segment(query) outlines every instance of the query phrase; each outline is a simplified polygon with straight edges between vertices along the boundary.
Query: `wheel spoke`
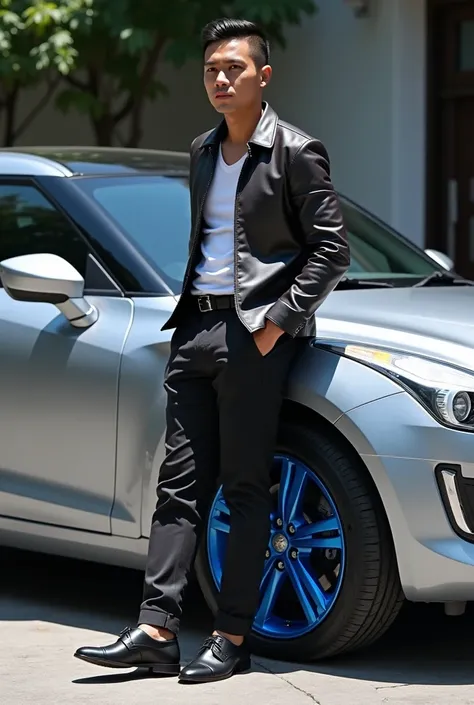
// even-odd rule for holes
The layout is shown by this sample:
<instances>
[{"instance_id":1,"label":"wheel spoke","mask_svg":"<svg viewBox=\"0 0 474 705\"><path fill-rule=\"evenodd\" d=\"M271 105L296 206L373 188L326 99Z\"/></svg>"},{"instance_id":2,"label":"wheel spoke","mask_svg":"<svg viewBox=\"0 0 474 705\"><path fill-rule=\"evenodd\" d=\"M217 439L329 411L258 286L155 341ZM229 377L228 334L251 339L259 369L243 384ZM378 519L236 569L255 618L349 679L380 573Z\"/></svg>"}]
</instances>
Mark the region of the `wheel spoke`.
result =
<instances>
[{"instance_id":1,"label":"wheel spoke","mask_svg":"<svg viewBox=\"0 0 474 705\"><path fill-rule=\"evenodd\" d=\"M312 601L317 605L318 611L325 612L327 608L329 600L322 589L311 575L302 561L296 561L296 571L300 576L303 583Z\"/></svg>"},{"instance_id":2,"label":"wheel spoke","mask_svg":"<svg viewBox=\"0 0 474 705\"><path fill-rule=\"evenodd\" d=\"M269 559L266 563L260 585L260 590L263 591L266 583L268 579L275 567L276 561L276 557L274 557Z\"/></svg>"},{"instance_id":3,"label":"wheel spoke","mask_svg":"<svg viewBox=\"0 0 474 705\"><path fill-rule=\"evenodd\" d=\"M306 524L298 529L292 540L292 546L296 548L305 549L311 549L315 548L324 549L343 549L343 544L339 524L335 516L327 519L309 524ZM326 532L337 532L337 536L327 537L319 536Z\"/></svg>"},{"instance_id":4,"label":"wheel spoke","mask_svg":"<svg viewBox=\"0 0 474 705\"><path fill-rule=\"evenodd\" d=\"M280 480L278 500L278 511L281 518L283 518L284 510L285 505L286 507L287 496L289 493L290 484L291 480L291 468L292 464L288 459L283 459L282 463Z\"/></svg>"},{"instance_id":5,"label":"wheel spoke","mask_svg":"<svg viewBox=\"0 0 474 705\"><path fill-rule=\"evenodd\" d=\"M335 549L342 550L342 540L340 536L334 536L336 537L324 538L310 537L292 540L292 546L301 549Z\"/></svg>"},{"instance_id":6,"label":"wheel spoke","mask_svg":"<svg viewBox=\"0 0 474 705\"><path fill-rule=\"evenodd\" d=\"M287 524L293 521L299 510L305 487L306 481L306 472L302 467L291 461L285 460L282 465L279 494L279 513L284 523Z\"/></svg>"},{"instance_id":7,"label":"wheel spoke","mask_svg":"<svg viewBox=\"0 0 474 705\"><path fill-rule=\"evenodd\" d=\"M314 608L306 593L303 582L296 570L296 563L290 562L288 564L288 572L296 594L298 600L306 617L308 624L314 624L317 620L317 612L315 612Z\"/></svg>"},{"instance_id":8,"label":"wheel spoke","mask_svg":"<svg viewBox=\"0 0 474 705\"><path fill-rule=\"evenodd\" d=\"M334 516L329 518L304 525L298 528L295 537L301 538L330 531L340 531L338 519Z\"/></svg>"},{"instance_id":9,"label":"wheel spoke","mask_svg":"<svg viewBox=\"0 0 474 705\"><path fill-rule=\"evenodd\" d=\"M307 619L314 622L318 620L318 615L322 614L326 611L329 601L323 591L312 577L305 566L300 560L288 562L288 568L290 572L290 576L294 585L296 593Z\"/></svg>"},{"instance_id":10,"label":"wheel spoke","mask_svg":"<svg viewBox=\"0 0 474 705\"><path fill-rule=\"evenodd\" d=\"M263 595L260 605L255 618L255 624L262 628L265 622L271 614L282 585L286 577L286 573L275 568L276 559L267 566L262 580L261 587Z\"/></svg>"},{"instance_id":11,"label":"wheel spoke","mask_svg":"<svg viewBox=\"0 0 474 705\"><path fill-rule=\"evenodd\" d=\"M224 514L229 515L230 515L230 510L223 498L221 498L216 502L215 506L215 510Z\"/></svg>"},{"instance_id":12,"label":"wheel spoke","mask_svg":"<svg viewBox=\"0 0 474 705\"><path fill-rule=\"evenodd\" d=\"M211 528L214 530L225 533L229 533L230 531L230 525L224 521L215 517L214 517L211 522Z\"/></svg>"}]
</instances>

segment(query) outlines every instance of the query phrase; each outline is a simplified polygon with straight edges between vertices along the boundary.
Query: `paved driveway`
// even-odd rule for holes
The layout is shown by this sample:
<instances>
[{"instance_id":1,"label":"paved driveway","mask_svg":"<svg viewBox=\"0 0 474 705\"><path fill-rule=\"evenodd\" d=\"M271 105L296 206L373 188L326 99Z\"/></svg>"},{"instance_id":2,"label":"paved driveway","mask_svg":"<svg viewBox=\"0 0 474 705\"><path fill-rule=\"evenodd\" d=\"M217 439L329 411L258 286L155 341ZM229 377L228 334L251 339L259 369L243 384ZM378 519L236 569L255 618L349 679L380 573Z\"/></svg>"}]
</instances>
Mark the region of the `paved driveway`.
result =
<instances>
[{"instance_id":1,"label":"paved driveway","mask_svg":"<svg viewBox=\"0 0 474 705\"><path fill-rule=\"evenodd\" d=\"M459 619L445 618L440 607L432 606L409 606L390 633L374 649L354 657L308 666L254 659L254 671L215 685L183 686L174 679L137 678L133 671L106 671L78 661L71 656L77 646L87 644L104 644L125 626L134 623L141 594L141 573L13 551L0 551L0 705L7 705L168 705L235 705L311 705L370 705L383 703L389 705L474 705L474 615ZM197 591L191 590L187 600L187 615L182 636L183 661L190 658L210 627L210 617Z\"/></svg>"}]
</instances>

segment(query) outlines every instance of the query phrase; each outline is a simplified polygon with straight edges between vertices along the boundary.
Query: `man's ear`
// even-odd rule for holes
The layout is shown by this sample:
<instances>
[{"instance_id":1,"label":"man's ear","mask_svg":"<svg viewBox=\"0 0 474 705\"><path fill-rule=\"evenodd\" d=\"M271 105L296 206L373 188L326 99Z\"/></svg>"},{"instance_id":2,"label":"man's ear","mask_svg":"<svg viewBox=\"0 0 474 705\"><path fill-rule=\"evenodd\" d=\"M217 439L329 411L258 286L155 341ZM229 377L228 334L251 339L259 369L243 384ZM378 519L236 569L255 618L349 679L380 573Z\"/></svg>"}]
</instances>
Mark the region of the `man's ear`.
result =
<instances>
[{"instance_id":1,"label":"man's ear","mask_svg":"<svg viewBox=\"0 0 474 705\"><path fill-rule=\"evenodd\" d=\"M265 88L269 83L271 79L272 75L272 70L271 66L267 65L261 69L261 80L260 84L262 88Z\"/></svg>"}]
</instances>

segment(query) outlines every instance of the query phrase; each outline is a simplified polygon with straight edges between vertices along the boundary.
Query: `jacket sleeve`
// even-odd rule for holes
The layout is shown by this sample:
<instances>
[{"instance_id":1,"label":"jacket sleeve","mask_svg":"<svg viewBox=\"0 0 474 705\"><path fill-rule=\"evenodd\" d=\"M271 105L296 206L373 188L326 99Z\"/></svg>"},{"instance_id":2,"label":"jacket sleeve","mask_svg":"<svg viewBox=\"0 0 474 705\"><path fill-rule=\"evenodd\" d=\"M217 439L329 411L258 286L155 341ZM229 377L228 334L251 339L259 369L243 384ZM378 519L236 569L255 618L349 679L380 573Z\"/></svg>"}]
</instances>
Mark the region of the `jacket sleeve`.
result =
<instances>
[{"instance_id":1,"label":"jacket sleeve","mask_svg":"<svg viewBox=\"0 0 474 705\"><path fill-rule=\"evenodd\" d=\"M319 140L314 139L306 142L295 155L289 169L289 188L292 206L301 230L308 256L307 261L291 286L275 303L267 313L267 317L293 337L300 331L344 275L350 264L350 252L342 216L337 196L330 177L329 157L325 148Z\"/></svg>"}]
</instances>

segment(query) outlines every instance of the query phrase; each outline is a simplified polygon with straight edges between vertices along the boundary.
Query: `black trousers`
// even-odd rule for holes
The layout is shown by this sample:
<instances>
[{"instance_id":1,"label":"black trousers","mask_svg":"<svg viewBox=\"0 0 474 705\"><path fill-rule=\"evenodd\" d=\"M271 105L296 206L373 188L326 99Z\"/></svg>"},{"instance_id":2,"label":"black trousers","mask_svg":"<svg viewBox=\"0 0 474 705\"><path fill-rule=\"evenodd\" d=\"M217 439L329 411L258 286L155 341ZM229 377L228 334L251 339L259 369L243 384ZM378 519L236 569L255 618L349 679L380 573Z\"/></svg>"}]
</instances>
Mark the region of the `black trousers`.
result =
<instances>
[{"instance_id":1,"label":"black trousers","mask_svg":"<svg viewBox=\"0 0 474 705\"><path fill-rule=\"evenodd\" d=\"M160 471L157 492L157 503L152 522L143 598L138 622L164 627L177 634L182 610L182 597L207 512L218 485L222 483L224 496L230 511L230 530L216 617L215 628L228 633L244 635L249 631L259 605L259 589L270 532L270 472L276 441L279 415L288 370L301 341L284 334L270 353L262 357L251 334L240 321L234 308L201 313L195 303L173 335L169 363L166 374L167 409L166 455Z\"/></svg>"}]
</instances>

